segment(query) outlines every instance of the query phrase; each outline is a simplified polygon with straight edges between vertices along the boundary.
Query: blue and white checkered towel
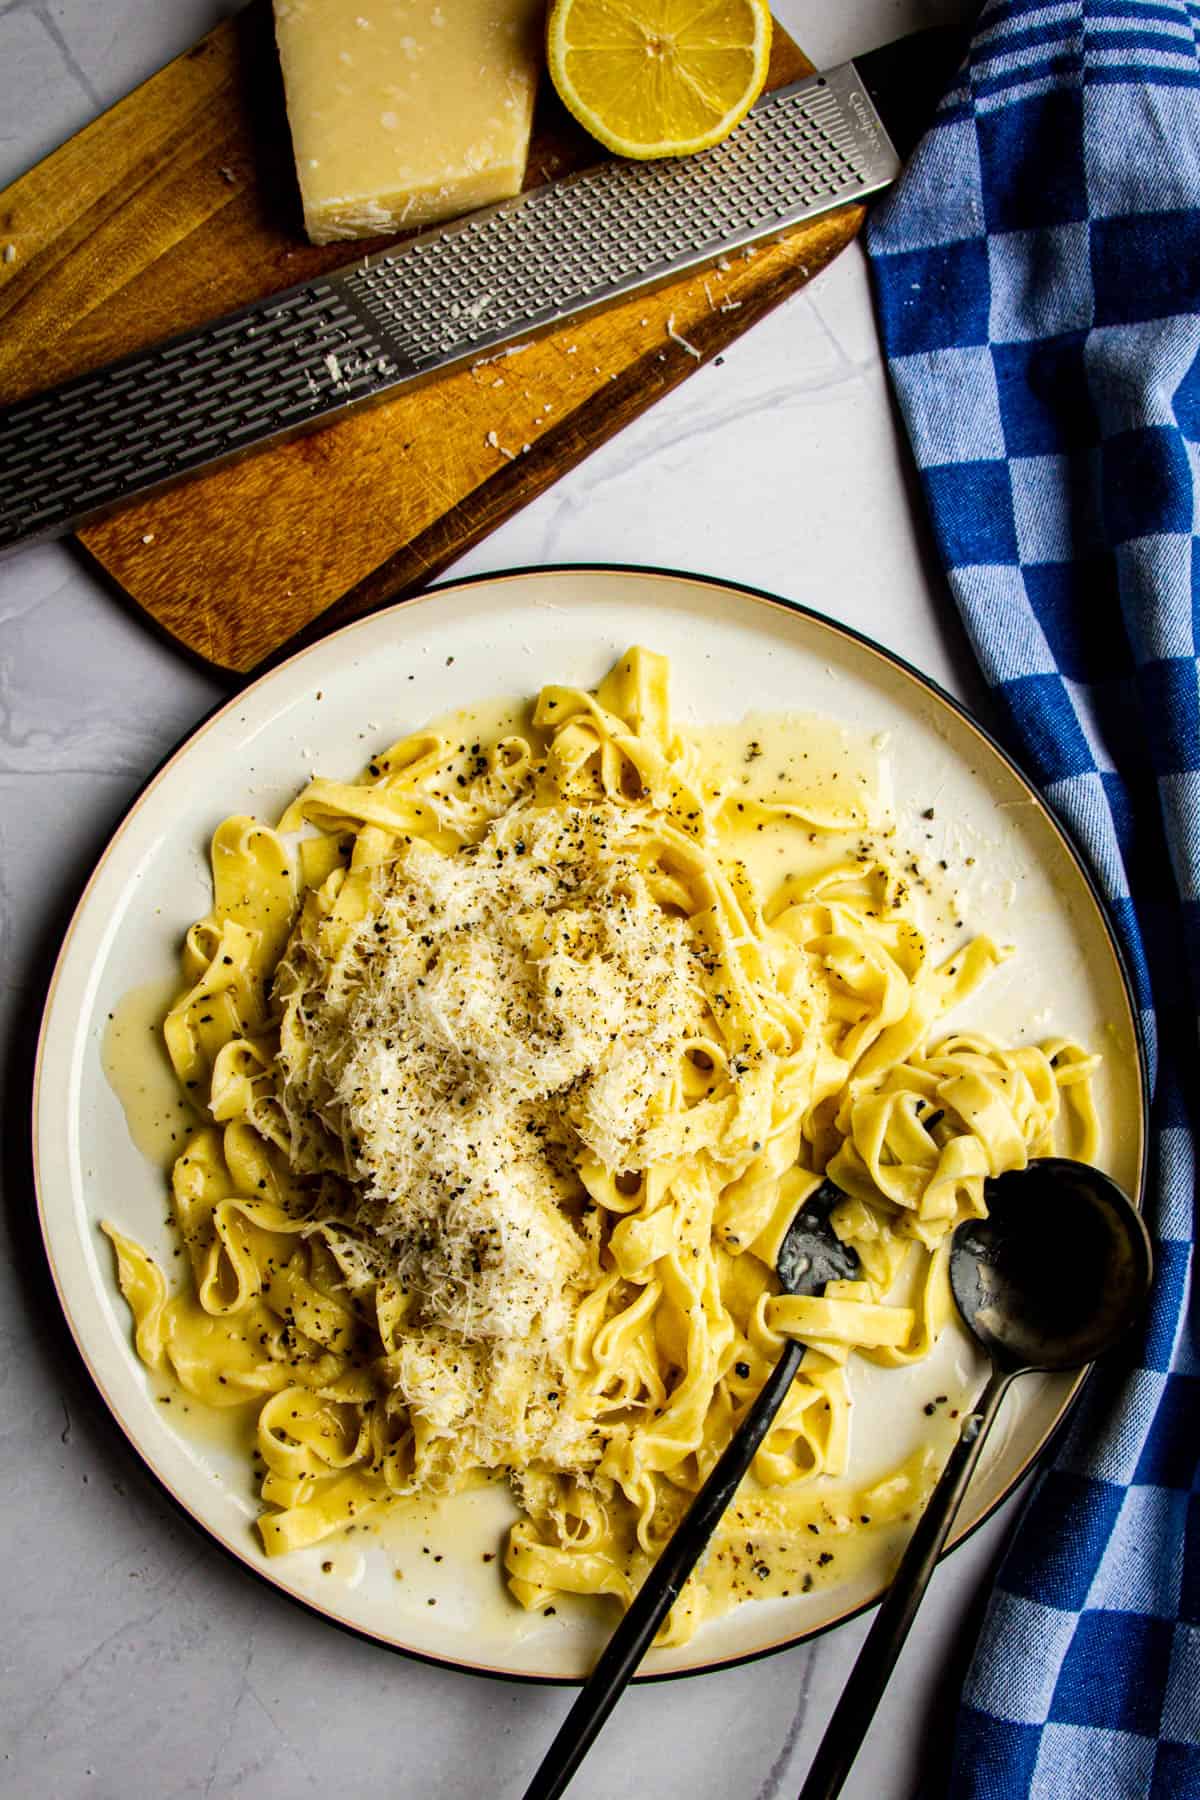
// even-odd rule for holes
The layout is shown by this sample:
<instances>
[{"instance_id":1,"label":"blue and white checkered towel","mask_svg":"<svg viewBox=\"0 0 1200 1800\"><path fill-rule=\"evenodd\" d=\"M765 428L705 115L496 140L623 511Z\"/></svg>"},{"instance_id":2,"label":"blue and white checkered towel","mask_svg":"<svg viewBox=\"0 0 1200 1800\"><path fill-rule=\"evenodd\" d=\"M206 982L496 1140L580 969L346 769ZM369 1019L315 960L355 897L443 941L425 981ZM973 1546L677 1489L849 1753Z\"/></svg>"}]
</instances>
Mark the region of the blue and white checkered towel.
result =
<instances>
[{"instance_id":1,"label":"blue and white checkered towel","mask_svg":"<svg viewBox=\"0 0 1200 1800\"><path fill-rule=\"evenodd\" d=\"M1190 0L990 0L981 13L968 59L894 194L875 216L869 234L882 334L949 582L1015 750L1083 846L1113 911L1136 983L1154 1085L1149 1204L1158 1266L1150 1315L1141 1339L1093 1378L1065 1443L1037 1486L1000 1573L962 1699L951 1793L974 1800L1200 1798L1200 1298L1193 1277L1200 1084L1200 248L1200 5Z\"/></svg>"}]
</instances>

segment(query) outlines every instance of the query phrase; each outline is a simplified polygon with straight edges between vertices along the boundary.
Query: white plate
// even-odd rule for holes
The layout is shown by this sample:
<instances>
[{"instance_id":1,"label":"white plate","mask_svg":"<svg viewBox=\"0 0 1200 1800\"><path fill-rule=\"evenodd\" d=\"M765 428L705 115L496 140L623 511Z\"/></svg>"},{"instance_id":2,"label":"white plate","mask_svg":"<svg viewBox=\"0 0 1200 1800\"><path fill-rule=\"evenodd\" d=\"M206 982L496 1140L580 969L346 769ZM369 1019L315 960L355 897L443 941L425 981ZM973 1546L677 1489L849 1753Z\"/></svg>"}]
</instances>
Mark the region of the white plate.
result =
<instances>
[{"instance_id":1,"label":"white plate","mask_svg":"<svg viewBox=\"0 0 1200 1800\"><path fill-rule=\"evenodd\" d=\"M77 910L59 961L42 1029L35 1100L36 1172L43 1230L60 1297L81 1352L111 1411L148 1467L197 1522L249 1568L313 1609L391 1646L461 1666L535 1679L578 1679L613 1620L599 1602L559 1607L552 1618L522 1613L505 1595L495 1560L507 1502L496 1490L465 1496L428 1521L357 1548L318 1548L269 1562L258 1545L248 1459L215 1432L182 1434L137 1360L100 1218L109 1216L171 1263L162 1175L132 1147L121 1110L99 1066L106 1015L130 988L173 973L183 930L210 905L207 844L214 825L236 810L273 820L314 768L339 776L424 719L486 697L532 693L546 680L594 685L620 651L639 641L671 657L680 712L699 722L735 721L749 710L821 712L860 730L887 733L900 810L964 876L967 925L1016 943L1019 952L968 1005L971 1022L1013 1040L1061 1030L1105 1051L1098 1096L1105 1125L1104 1166L1132 1194L1141 1192L1144 1100L1133 1012L1104 916L1074 854L1043 804L985 735L945 697L875 647L830 622L764 596L680 575L625 569L546 570L447 586L342 630L271 671L208 720L151 781L110 844ZM835 1588L744 1606L704 1627L686 1647L649 1656L647 1675L689 1672L765 1652L822 1629L875 1598L889 1571L877 1555ZM880 1470L929 1431L923 1402L978 1378L978 1365L955 1327L928 1364L905 1372L855 1368L854 1467ZM1009 1401L959 1518L959 1538L999 1502L1046 1441L1072 1393L1072 1379L1027 1378Z\"/></svg>"}]
</instances>

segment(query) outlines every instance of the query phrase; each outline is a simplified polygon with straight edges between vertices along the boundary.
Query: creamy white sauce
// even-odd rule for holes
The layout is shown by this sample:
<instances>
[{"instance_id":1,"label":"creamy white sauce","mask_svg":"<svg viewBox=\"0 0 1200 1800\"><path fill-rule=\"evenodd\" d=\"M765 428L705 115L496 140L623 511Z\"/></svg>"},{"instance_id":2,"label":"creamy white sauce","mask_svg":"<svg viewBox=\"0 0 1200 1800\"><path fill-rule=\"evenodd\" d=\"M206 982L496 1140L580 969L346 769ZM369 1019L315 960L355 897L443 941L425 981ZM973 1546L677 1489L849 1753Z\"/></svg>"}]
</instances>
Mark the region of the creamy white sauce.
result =
<instances>
[{"instance_id":1,"label":"creamy white sauce","mask_svg":"<svg viewBox=\"0 0 1200 1800\"><path fill-rule=\"evenodd\" d=\"M143 984L122 995L109 1015L101 1045L101 1061L106 1078L123 1109L132 1141L147 1159L168 1170L201 1119L182 1093L168 1056L162 1029L163 1019L180 989L180 979L172 977Z\"/></svg>"}]
</instances>

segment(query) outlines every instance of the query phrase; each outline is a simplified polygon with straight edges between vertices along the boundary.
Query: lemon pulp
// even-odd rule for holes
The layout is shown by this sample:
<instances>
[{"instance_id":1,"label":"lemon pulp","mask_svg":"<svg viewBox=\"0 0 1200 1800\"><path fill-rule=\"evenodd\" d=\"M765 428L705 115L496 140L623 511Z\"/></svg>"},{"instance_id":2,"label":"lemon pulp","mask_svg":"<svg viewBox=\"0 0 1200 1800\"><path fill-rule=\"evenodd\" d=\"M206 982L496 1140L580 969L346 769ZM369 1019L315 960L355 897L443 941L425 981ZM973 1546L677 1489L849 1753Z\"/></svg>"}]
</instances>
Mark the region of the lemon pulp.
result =
<instances>
[{"instance_id":1,"label":"lemon pulp","mask_svg":"<svg viewBox=\"0 0 1200 1800\"><path fill-rule=\"evenodd\" d=\"M762 90L769 61L772 20L765 0L555 0L547 25L548 62L554 84L565 105L593 136L619 155L640 158L687 155L718 143L732 131Z\"/></svg>"}]
</instances>

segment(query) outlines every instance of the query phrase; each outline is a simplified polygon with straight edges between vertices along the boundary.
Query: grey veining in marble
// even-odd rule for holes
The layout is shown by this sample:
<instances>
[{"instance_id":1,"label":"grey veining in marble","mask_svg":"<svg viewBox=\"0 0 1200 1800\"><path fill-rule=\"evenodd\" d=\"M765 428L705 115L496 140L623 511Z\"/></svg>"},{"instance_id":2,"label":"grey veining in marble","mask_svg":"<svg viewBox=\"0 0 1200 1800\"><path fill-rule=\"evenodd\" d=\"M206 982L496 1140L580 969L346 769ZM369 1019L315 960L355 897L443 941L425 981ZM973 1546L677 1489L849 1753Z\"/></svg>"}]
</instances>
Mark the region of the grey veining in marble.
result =
<instances>
[{"instance_id":1,"label":"grey veining in marble","mask_svg":"<svg viewBox=\"0 0 1200 1800\"><path fill-rule=\"evenodd\" d=\"M318 1792L516 1800L569 1700L563 1692L480 1681L407 1661L338 1633L252 1581L184 1523L143 1473L82 1374L48 1286L33 1226L23 1117L29 1056L51 953L90 864L149 771L225 690L144 630L67 547L46 546L0 565L0 1037L9 1103L0 1271L0 1529L4 1546L0 1681L0 1797L61 1800L283 1800ZM926 556L880 365L862 256L852 248L820 279L483 544L454 572L594 558L642 561L724 575L796 597L879 637L957 692L973 692L968 657ZM665 1795L697 1800L784 1800L795 1791L866 1625L859 1620L818 1641L743 1669L630 1692L571 1790L585 1800ZM0 186L234 8L229 0L0 0ZM1002 1513L941 1569L847 1793L849 1800L901 1800L936 1789L963 1627L1007 1521ZM790 0L777 11L814 57L829 62L960 8L953 0Z\"/></svg>"}]
</instances>

